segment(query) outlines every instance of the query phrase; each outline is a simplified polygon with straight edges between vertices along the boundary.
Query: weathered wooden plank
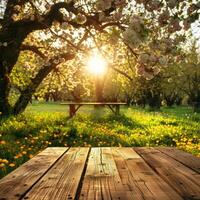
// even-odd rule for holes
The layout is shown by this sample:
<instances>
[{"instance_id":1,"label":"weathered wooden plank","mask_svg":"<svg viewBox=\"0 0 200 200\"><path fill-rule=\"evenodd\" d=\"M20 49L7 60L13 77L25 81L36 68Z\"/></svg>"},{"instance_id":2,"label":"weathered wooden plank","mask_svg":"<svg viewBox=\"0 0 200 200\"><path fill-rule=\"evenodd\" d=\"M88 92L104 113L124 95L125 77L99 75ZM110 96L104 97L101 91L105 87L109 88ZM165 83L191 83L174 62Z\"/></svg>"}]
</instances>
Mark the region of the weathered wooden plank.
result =
<instances>
[{"instance_id":1,"label":"weathered wooden plank","mask_svg":"<svg viewBox=\"0 0 200 200\"><path fill-rule=\"evenodd\" d=\"M89 151L89 148L80 148L76 147L78 148L70 148L64 156L41 178L26 195L23 199L38 200L42 199L49 200L58 200L75 199L78 187L80 183L81 178L86 162Z\"/></svg>"},{"instance_id":2,"label":"weathered wooden plank","mask_svg":"<svg viewBox=\"0 0 200 200\"><path fill-rule=\"evenodd\" d=\"M159 148L155 148L158 150L180 162L188 167L192 169L198 173L200 173L200 159L199 157L191 156L191 154L177 149L172 147L157 147Z\"/></svg>"},{"instance_id":3,"label":"weathered wooden plank","mask_svg":"<svg viewBox=\"0 0 200 200\"><path fill-rule=\"evenodd\" d=\"M199 200L200 198L200 179L199 174L177 161L171 157L153 148L134 148L137 153L142 156L147 163L169 184L172 187L185 199L195 200Z\"/></svg>"},{"instance_id":4,"label":"weathered wooden plank","mask_svg":"<svg viewBox=\"0 0 200 200\"><path fill-rule=\"evenodd\" d=\"M43 151L21 166L5 177L1 180L0 181L0 199L9 200L15 200L19 199L25 194L27 190L35 184L49 169L67 150L69 148L58 148L54 147L56 148L48 148Z\"/></svg>"},{"instance_id":5,"label":"weathered wooden plank","mask_svg":"<svg viewBox=\"0 0 200 200\"><path fill-rule=\"evenodd\" d=\"M180 195L179 195L161 178L156 174L138 154L131 148L112 148L113 155L123 184L130 191L133 198L139 200L174 200L174 199L178 200L182 199Z\"/></svg>"},{"instance_id":6,"label":"weathered wooden plank","mask_svg":"<svg viewBox=\"0 0 200 200\"><path fill-rule=\"evenodd\" d=\"M129 193L127 193L121 181L112 153L111 148L107 147L108 148L92 148L89 158L88 164L83 182L80 198L81 199L94 200L107 199L105 200L118 199L132 199Z\"/></svg>"}]
</instances>

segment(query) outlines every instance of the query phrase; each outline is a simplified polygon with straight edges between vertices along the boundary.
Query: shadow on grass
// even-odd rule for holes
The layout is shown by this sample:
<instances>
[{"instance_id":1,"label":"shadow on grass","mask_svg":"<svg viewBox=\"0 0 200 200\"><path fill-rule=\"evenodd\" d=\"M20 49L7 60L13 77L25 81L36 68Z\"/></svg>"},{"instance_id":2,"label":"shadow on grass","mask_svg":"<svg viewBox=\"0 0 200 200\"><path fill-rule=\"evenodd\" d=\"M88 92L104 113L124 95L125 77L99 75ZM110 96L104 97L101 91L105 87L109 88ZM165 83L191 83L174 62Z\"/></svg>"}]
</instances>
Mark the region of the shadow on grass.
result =
<instances>
[{"instance_id":1,"label":"shadow on grass","mask_svg":"<svg viewBox=\"0 0 200 200\"><path fill-rule=\"evenodd\" d=\"M95 123L103 124L107 124L114 125L117 123L126 127L129 128L133 129L134 128L144 128L144 125L142 125L139 123L133 120L132 118L128 117L124 114L118 114L120 115L113 114L109 114L105 116L103 116L98 114L94 114L92 115L91 116L91 121Z\"/></svg>"}]
</instances>

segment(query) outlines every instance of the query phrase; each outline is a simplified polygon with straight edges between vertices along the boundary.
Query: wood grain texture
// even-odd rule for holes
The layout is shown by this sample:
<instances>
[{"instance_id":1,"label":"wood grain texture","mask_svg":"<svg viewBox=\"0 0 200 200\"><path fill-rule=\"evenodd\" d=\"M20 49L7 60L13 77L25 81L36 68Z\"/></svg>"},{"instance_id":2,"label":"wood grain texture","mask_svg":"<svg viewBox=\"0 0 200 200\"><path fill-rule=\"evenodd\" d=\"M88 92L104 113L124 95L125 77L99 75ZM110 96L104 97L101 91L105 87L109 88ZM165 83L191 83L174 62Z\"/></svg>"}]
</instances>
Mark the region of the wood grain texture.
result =
<instances>
[{"instance_id":1,"label":"wood grain texture","mask_svg":"<svg viewBox=\"0 0 200 200\"><path fill-rule=\"evenodd\" d=\"M191 156L191 154L189 153L184 152L175 148L169 147L157 147L159 148L155 148L158 150L165 154L166 154L171 157L180 162L186 166L190 168L198 173L200 173L200 159L199 157Z\"/></svg>"},{"instance_id":2,"label":"wood grain texture","mask_svg":"<svg viewBox=\"0 0 200 200\"><path fill-rule=\"evenodd\" d=\"M88 164L83 182L83 184L81 192L80 199L95 200L100 200L104 199L109 200L114 199L134 199L127 193L123 185L116 166L112 153L111 148L107 147L109 148L92 148L91 151L89 158ZM129 198L128 198L128 194L131 197Z\"/></svg>"},{"instance_id":3,"label":"wood grain texture","mask_svg":"<svg viewBox=\"0 0 200 200\"><path fill-rule=\"evenodd\" d=\"M87 157L89 152L89 148L80 148L76 147L78 148L70 148L66 153L48 172L48 173L43 176L38 183L34 185L32 189L28 192L24 198L24 199L37 200L58 200L75 199L77 191L81 178L86 162Z\"/></svg>"},{"instance_id":4,"label":"wood grain texture","mask_svg":"<svg viewBox=\"0 0 200 200\"><path fill-rule=\"evenodd\" d=\"M67 151L68 148L58 148L54 147L56 148L48 148L43 151L21 166L5 177L1 180L0 181L0 199L7 200L15 200L19 199L25 194L27 190L33 186L53 165L63 154L63 153Z\"/></svg>"},{"instance_id":5,"label":"wood grain texture","mask_svg":"<svg viewBox=\"0 0 200 200\"><path fill-rule=\"evenodd\" d=\"M112 148L113 155L121 178L122 180L123 185L130 191L133 198L139 200L177 200L184 199L179 195L161 178L156 174L138 154L131 148Z\"/></svg>"},{"instance_id":6,"label":"wood grain texture","mask_svg":"<svg viewBox=\"0 0 200 200\"><path fill-rule=\"evenodd\" d=\"M156 148L140 147L136 148L112 147L99 147L90 149L84 147L68 148L57 147L53 148L48 148L20 167L5 177L0 182L0 200L23 200L27 199L34 200L65 200L69 199L92 200L165 200L200 200L200 188L199 159L191 155L172 148Z\"/></svg>"},{"instance_id":7,"label":"wood grain texture","mask_svg":"<svg viewBox=\"0 0 200 200\"><path fill-rule=\"evenodd\" d=\"M184 165L171 157L153 148L134 148L136 152L144 158L144 159L151 167L154 170L175 190L185 199L195 200L199 200L200 198L200 178L199 174Z\"/></svg>"}]
</instances>

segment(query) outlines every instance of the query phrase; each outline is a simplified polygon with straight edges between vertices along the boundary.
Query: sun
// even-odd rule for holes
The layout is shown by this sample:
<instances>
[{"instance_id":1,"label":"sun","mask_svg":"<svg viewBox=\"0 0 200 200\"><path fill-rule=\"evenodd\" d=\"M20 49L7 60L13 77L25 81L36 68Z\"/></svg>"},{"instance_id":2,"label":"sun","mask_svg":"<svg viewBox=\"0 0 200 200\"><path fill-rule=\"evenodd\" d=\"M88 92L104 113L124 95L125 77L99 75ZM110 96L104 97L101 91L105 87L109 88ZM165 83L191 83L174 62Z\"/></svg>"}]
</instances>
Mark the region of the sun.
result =
<instances>
[{"instance_id":1,"label":"sun","mask_svg":"<svg viewBox=\"0 0 200 200\"><path fill-rule=\"evenodd\" d=\"M105 73L107 69L107 63L104 58L97 54L92 55L88 60L87 65L87 67L89 72L95 75L101 75L105 74Z\"/></svg>"}]
</instances>

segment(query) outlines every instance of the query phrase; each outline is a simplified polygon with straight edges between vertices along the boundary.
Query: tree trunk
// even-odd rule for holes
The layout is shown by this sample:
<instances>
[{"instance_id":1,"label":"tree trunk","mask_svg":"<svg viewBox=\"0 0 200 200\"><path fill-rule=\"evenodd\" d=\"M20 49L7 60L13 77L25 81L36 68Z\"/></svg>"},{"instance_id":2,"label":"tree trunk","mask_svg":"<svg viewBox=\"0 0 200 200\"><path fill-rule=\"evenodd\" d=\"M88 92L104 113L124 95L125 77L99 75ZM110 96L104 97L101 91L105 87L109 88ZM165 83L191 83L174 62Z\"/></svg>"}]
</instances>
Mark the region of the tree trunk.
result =
<instances>
[{"instance_id":1,"label":"tree trunk","mask_svg":"<svg viewBox=\"0 0 200 200\"><path fill-rule=\"evenodd\" d=\"M0 112L2 116L5 115L5 116L10 114L12 111L11 107L8 100L9 94L11 88L10 81L9 77L14 66L17 60L19 53L20 52L15 49L19 47L16 45L11 45L7 47L1 46L0 49ZM0 40L5 37L4 36L0 35ZM14 41L14 38L13 39Z\"/></svg>"},{"instance_id":2,"label":"tree trunk","mask_svg":"<svg viewBox=\"0 0 200 200\"><path fill-rule=\"evenodd\" d=\"M195 98L193 102L193 111L199 113L200 113L200 90L198 91L197 92L195 96Z\"/></svg>"},{"instance_id":3,"label":"tree trunk","mask_svg":"<svg viewBox=\"0 0 200 200\"><path fill-rule=\"evenodd\" d=\"M35 78L32 79L32 81L31 85L27 86L27 88L23 91L22 91L20 96L15 105L13 110L13 114L17 115L18 114L23 112L32 98L32 96L35 92L38 87L45 77L52 71L55 66L56 65L52 65L54 64L47 66L43 66L39 71L35 77Z\"/></svg>"},{"instance_id":4,"label":"tree trunk","mask_svg":"<svg viewBox=\"0 0 200 200\"><path fill-rule=\"evenodd\" d=\"M97 77L95 81L95 87L96 101L99 102L103 102L104 100L103 94L103 90L104 84L101 79Z\"/></svg>"},{"instance_id":5,"label":"tree trunk","mask_svg":"<svg viewBox=\"0 0 200 200\"><path fill-rule=\"evenodd\" d=\"M169 95L164 95L164 98L168 107L172 107L175 103L176 98L175 95L176 94L171 94Z\"/></svg>"},{"instance_id":6,"label":"tree trunk","mask_svg":"<svg viewBox=\"0 0 200 200\"><path fill-rule=\"evenodd\" d=\"M10 88L9 78L7 76L3 76L3 74L0 74L0 111L1 115L9 115L9 114L11 111L11 109L8 99Z\"/></svg>"},{"instance_id":7,"label":"tree trunk","mask_svg":"<svg viewBox=\"0 0 200 200\"><path fill-rule=\"evenodd\" d=\"M159 92L151 91L148 93L148 102L150 109L150 110L154 111L155 110L159 110L161 105L161 101L160 94Z\"/></svg>"}]
</instances>

